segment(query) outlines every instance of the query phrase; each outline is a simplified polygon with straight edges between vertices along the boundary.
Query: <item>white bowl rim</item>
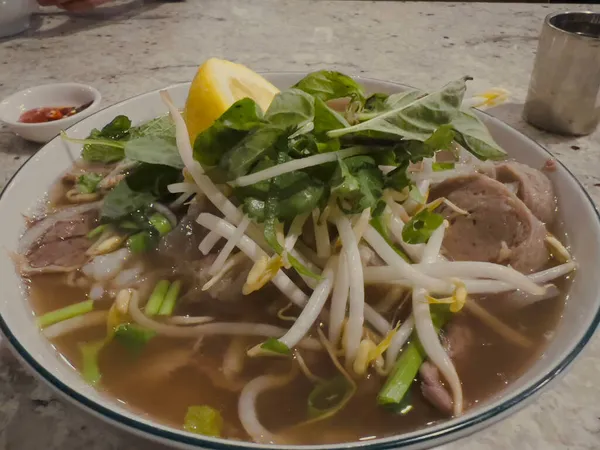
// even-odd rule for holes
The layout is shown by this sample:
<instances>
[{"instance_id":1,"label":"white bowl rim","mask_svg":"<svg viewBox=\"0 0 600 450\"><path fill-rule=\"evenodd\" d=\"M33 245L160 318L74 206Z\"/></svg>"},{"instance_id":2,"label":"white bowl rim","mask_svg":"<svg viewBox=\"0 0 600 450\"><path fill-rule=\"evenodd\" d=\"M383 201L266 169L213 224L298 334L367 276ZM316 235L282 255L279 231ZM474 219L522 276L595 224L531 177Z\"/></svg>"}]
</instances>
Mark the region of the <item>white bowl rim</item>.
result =
<instances>
[{"instance_id":1,"label":"white bowl rim","mask_svg":"<svg viewBox=\"0 0 600 450\"><path fill-rule=\"evenodd\" d=\"M0 103L7 101L22 95L27 91L42 88L46 88L52 86L56 87L61 86L70 87L75 89L82 88L90 92L93 96L92 103L85 109L76 114L52 121L36 123L27 123L11 120L0 117L0 121L1 121L10 126L16 126L24 129L27 128L38 128L64 124L75 118L82 120L87 117L81 114L85 112L97 113L96 109L99 105L102 99L101 93L93 86L81 83L71 82L62 82L60 83L48 83L29 87L14 93L0 100ZM44 107L45 106L40 106L37 108Z\"/></svg>"},{"instance_id":2,"label":"white bowl rim","mask_svg":"<svg viewBox=\"0 0 600 450\"><path fill-rule=\"evenodd\" d=\"M525 404L525 400L537 394L569 367L589 342L600 324L600 309L598 309L584 334L570 352L540 379L521 392L509 396L497 406L480 412L466 419L431 431L427 428L418 430L408 437L401 435L374 440L341 443L330 445L287 445L257 444L250 442L208 438L203 436L157 428L136 419L137 414L133 411L130 418L77 392L51 373L34 358L20 343L12 333L2 314L0 314L0 331L8 341L19 358L47 383L75 404L116 425L157 439L165 443L176 444L216 450L246 450L269 449L306 450L335 450L348 449L373 450L393 450L442 438L449 441L463 437L477 430L478 426ZM590 203L600 224L600 212L589 194L572 172L548 150L539 143L500 120L483 111L477 111L497 126L517 133L525 139L539 148L558 164L576 184L580 192ZM162 90L189 84L187 81L169 85L165 87L133 96L95 112L94 114L109 108L116 107L142 96L157 93ZM369 77L353 76L353 79L393 85L404 89L413 87L405 84ZM21 170L33 160L33 154L12 176L0 193L0 201ZM290 75L304 76L307 72L291 71L258 72L268 76Z\"/></svg>"}]
</instances>

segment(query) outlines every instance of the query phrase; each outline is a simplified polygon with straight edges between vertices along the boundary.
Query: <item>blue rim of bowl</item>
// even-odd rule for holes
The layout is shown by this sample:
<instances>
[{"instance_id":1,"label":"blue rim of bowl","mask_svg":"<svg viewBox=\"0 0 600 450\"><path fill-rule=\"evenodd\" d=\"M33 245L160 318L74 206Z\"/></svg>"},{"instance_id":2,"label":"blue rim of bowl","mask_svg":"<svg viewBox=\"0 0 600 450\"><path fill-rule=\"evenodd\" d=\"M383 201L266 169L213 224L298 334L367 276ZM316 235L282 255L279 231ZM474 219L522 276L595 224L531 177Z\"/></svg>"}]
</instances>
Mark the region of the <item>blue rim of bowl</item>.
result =
<instances>
[{"instance_id":1,"label":"blue rim of bowl","mask_svg":"<svg viewBox=\"0 0 600 450\"><path fill-rule=\"evenodd\" d=\"M100 404L75 391L43 367L20 343L13 334L0 313L0 330L21 358L29 366L50 385L75 402L110 421L164 441L217 450L252 450L272 448L300 450L325 449L391 450L424 443L430 440L445 438L452 440L460 438L460 433L470 434L468 430L493 419L499 415L506 412L538 392L570 366L590 340L600 324L600 308L596 313L590 325L578 343L555 367L534 384L520 393L509 398L493 408L475 415L465 420L434 431L421 430L415 435L403 438L402 436L387 438L382 442L378 440L350 443L343 443L325 446L321 445L311 446L304 445L290 446L261 445L237 441L228 441L222 442L188 435L150 425L124 415ZM583 186L570 170L549 151L533 139L484 111L478 111L489 119L513 130L541 149L559 164L570 176L590 203L600 224L600 213L592 199ZM0 193L0 201L19 173L34 158L34 154L14 173ZM357 80L372 81L404 88L411 88L404 84L367 77L354 76ZM158 90L134 96L95 112L95 114L112 107L118 106L138 97L158 91ZM303 72L279 72L264 72L265 75L305 75ZM170 85L166 89L187 83L183 82Z\"/></svg>"}]
</instances>

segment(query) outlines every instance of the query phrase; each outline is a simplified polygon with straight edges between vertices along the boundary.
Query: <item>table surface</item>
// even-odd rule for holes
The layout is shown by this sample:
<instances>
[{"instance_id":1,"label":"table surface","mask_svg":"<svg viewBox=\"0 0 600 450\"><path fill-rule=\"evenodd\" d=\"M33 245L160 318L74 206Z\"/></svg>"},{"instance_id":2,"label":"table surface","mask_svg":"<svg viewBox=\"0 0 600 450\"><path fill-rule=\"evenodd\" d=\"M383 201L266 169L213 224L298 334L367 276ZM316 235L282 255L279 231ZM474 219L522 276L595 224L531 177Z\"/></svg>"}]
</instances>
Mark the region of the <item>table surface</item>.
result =
<instances>
[{"instance_id":1,"label":"table surface","mask_svg":"<svg viewBox=\"0 0 600 450\"><path fill-rule=\"evenodd\" d=\"M539 29L545 15L566 6L521 4L418 3L347 1L206 0L177 3L120 2L85 15L71 16L52 8L34 16L32 29L22 36L0 40L0 97L36 84L69 81L91 84L102 92L104 105L177 82L191 80L199 63L212 56L238 61L260 71L302 71L332 68L351 74L398 81L428 89L465 74L473 76L475 90L499 85L512 91L511 101L493 110L493 114L544 145L576 175L597 203L600 199L600 131L583 138L558 137L530 128L520 117L534 57ZM600 449L600 337L595 336L567 375L529 406L500 423L474 435L443 447L447 450L546 449ZM15 450L124 450L159 449L164 448L114 430L61 399L25 371L6 347L0 348L0 449ZM22 140L0 127L0 189L39 146ZM586 7L570 5L569 9L582 9Z\"/></svg>"}]
</instances>

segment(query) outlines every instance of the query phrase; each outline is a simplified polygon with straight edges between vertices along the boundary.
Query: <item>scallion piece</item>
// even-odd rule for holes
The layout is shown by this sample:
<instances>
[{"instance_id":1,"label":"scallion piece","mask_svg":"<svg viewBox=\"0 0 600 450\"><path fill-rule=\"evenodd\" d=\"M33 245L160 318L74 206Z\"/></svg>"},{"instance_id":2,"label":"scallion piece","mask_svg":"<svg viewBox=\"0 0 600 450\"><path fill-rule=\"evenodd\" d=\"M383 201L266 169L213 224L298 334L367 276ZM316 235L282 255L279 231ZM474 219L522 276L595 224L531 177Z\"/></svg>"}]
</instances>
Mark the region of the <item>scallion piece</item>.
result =
<instances>
[{"instance_id":1,"label":"scallion piece","mask_svg":"<svg viewBox=\"0 0 600 450\"><path fill-rule=\"evenodd\" d=\"M127 240L127 247L134 253L142 253L150 249L152 245L152 237L148 231L142 231L131 236Z\"/></svg>"},{"instance_id":2,"label":"scallion piece","mask_svg":"<svg viewBox=\"0 0 600 450\"><path fill-rule=\"evenodd\" d=\"M93 239L98 237L107 229L109 225L107 224L101 224L90 231L86 236L89 239Z\"/></svg>"},{"instance_id":3,"label":"scallion piece","mask_svg":"<svg viewBox=\"0 0 600 450\"><path fill-rule=\"evenodd\" d=\"M182 282L176 279L170 286L166 294L163 302L157 315L169 316L173 313L177 299L179 295L181 288Z\"/></svg>"},{"instance_id":4,"label":"scallion piece","mask_svg":"<svg viewBox=\"0 0 600 450\"><path fill-rule=\"evenodd\" d=\"M160 280L155 286L153 291L151 295L145 308L145 313L150 316L157 315L160 310L170 286L170 282L166 280Z\"/></svg>"},{"instance_id":5,"label":"scallion piece","mask_svg":"<svg viewBox=\"0 0 600 450\"><path fill-rule=\"evenodd\" d=\"M377 397L377 401L379 405L392 407L399 404L406 395L418 372L420 367L426 358L426 354L421 345L416 332L413 332L411 340L404 348L400 356L397 360L387 380ZM432 307L432 318L435 328L439 331L445 324L451 316L447 308L439 308L434 311Z\"/></svg>"},{"instance_id":6,"label":"scallion piece","mask_svg":"<svg viewBox=\"0 0 600 450\"><path fill-rule=\"evenodd\" d=\"M149 217L149 221L152 226L159 232L160 236L162 236L170 232L172 229L171 223L169 221L165 216L159 213L155 213Z\"/></svg>"},{"instance_id":7,"label":"scallion piece","mask_svg":"<svg viewBox=\"0 0 600 450\"><path fill-rule=\"evenodd\" d=\"M87 300L82 302L70 305L66 307L53 311L47 313L37 318L37 324L42 329L53 324L90 312L93 308L93 300Z\"/></svg>"},{"instance_id":8,"label":"scallion piece","mask_svg":"<svg viewBox=\"0 0 600 450\"><path fill-rule=\"evenodd\" d=\"M85 381L93 386L99 384L101 377L98 360L100 351L104 348L107 342L104 338L103 340L84 343L80 343L79 347L82 357L82 368L81 372Z\"/></svg>"},{"instance_id":9,"label":"scallion piece","mask_svg":"<svg viewBox=\"0 0 600 450\"><path fill-rule=\"evenodd\" d=\"M220 437L223 425L223 420L219 411L207 405L202 405L198 406L192 406L188 408L184 421L184 429L189 432L209 436Z\"/></svg>"}]
</instances>

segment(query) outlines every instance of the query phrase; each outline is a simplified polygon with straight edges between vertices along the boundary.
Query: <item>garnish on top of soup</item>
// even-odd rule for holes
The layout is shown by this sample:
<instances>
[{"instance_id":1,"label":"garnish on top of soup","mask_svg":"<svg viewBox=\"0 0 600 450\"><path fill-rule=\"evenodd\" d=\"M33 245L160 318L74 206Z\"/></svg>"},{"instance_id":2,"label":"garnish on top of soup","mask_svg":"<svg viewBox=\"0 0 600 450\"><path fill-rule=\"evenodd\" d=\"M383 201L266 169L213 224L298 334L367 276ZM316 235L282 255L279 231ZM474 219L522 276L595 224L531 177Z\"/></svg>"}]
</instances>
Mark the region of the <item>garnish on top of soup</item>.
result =
<instances>
[{"instance_id":1,"label":"garnish on top of soup","mask_svg":"<svg viewBox=\"0 0 600 450\"><path fill-rule=\"evenodd\" d=\"M193 433L266 443L323 444L399 434L451 417L498 393L539 355L562 310L566 277L577 267L563 244L551 233L556 207L552 184L543 171L509 160L464 98L468 76L451 82L435 92L409 90L392 94L367 93L360 84L340 72L315 71L282 93L248 68L213 59L202 65L192 85L183 117L164 90L160 94L170 114L136 126L122 114L83 140L64 138L83 144L82 157L63 176L51 194L54 207L24 233L16 265L30 281L30 295L41 330L86 379L138 410Z\"/></svg>"}]
</instances>

